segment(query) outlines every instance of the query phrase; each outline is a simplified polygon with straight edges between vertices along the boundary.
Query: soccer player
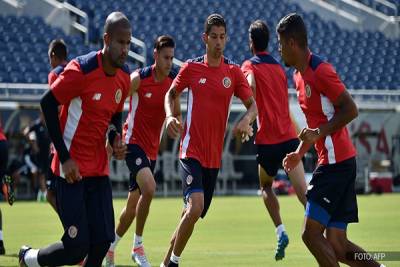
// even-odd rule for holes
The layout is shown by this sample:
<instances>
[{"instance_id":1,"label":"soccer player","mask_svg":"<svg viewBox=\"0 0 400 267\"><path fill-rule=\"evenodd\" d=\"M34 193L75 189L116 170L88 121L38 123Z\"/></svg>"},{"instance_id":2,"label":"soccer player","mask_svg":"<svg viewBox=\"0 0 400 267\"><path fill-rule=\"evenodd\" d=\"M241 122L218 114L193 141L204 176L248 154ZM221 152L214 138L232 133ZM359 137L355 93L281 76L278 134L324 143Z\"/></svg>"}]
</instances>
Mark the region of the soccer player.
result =
<instances>
[{"instance_id":1,"label":"soccer player","mask_svg":"<svg viewBox=\"0 0 400 267\"><path fill-rule=\"evenodd\" d=\"M68 62L67 61L67 47L63 39L55 39L50 42L48 52L49 62L51 66L52 69L48 75L48 83L51 87L51 85L63 71Z\"/></svg>"},{"instance_id":2,"label":"soccer player","mask_svg":"<svg viewBox=\"0 0 400 267\"><path fill-rule=\"evenodd\" d=\"M260 20L256 20L249 26L249 44L253 57L245 61L242 65L242 69L255 96L258 110L257 124L258 128L256 135L255 142L257 146L257 158L259 173L259 178L260 186L264 203L275 226L278 241L275 256L276 261L282 259L285 255L285 249L289 241L285 228L280 215L278 200L272 188L272 183L276 175L279 168L282 168L282 161L286 154L295 150L299 144L296 131L290 117L288 98L287 78L282 67L267 51L269 40L269 30L267 24ZM306 202L305 191L306 193L306 185L304 177L304 169L301 160L298 165L288 174L292 184L301 203L305 206Z\"/></svg>"},{"instance_id":3,"label":"soccer player","mask_svg":"<svg viewBox=\"0 0 400 267\"><path fill-rule=\"evenodd\" d=\"M142 236L146 220L148 215L151 202L155 191L156 185L153 174L158 152L162 127L165 119L164 102L164 97L176 75L172 70L172 62L174 55L174 51L175 43L171 36L162 35L155 40L153 55L156 62L152 65L141 69L131 74L131 92L129 113L124 126L124 138L128 152L126 158L126 163L131 172L130 177L129 193L126 205L122 210L115 234L115 240L110 247L106 257L106 266L114 266L114 251L119 241L129 228L136 215L136 227L133 246L131 255L133 260L140 266L150 266L144 251Z\"/></svg>"},{"instance_id":4,"label":"soccer player","mask_svg":"<svg viewBox=\"0 0 400 267\"><path fill-rule=\"evenodd\" d=\"M180 222L172 237L170 247L161 265L178 266L180 257L193 231L195 224L200 217L204 218L211 203L221 159L228 114L232 96L234 95L241 99L247 109L246 113L235 127L235 132L242 137L242 141L247 140L252 134L251 124L257 115L257 107L248 84L239 66L223 56L227 36L225 19L218 14L212 14L205 20L203 38L206 48L206 55L187 61L181 68L179 73L165 97L165 108L167 119L166 125L169 136L176 138L183 130L180 152L180 174L182 179L183 195L185 205ZM188 102L186 122L183 129L182 126L180 108L180 96L184 88L188 88Z\"/></svg>"},{"instance_id":5,"label":"soccer player","mask_svg":"<svg viewBox=\"0 0 400 267\"><path fill-rule=\"evenodd\" d=\"M41 112L38 119L37 119L29 126L24 130L24 134L28 137L31 146L28 150L29 153L24 156L30 158L26 161L32 166L31 171L35 181L38 181L39 185L37 196L37 201L45 201L46 195L46 179L45 177L48 172L49 165L49 161L50 145L51 141L48 135L48 132L44 122L44 117Z\"/></svg>"},{"instance_id":6,"label":"soccer player","mask_svg":"<svg viewBox=\"0 0 400 267\"><path fill-rule=\"evenodd\" d=\"M57 209L64 228L64 233L60 241L39 250L24 246L20 249L19 258L20 266L57 266L78 264L87 254L84 266L101 266L102 261L110 245L114 240L114 214L113 210L111 186L109 178L109 164L106 149L106 132L113 149L114 156L118 159L124 159L126 151L126 145L121 142L120 134L122 130L122 113L124 102L130 87L129 69L125 63L129 49L131 37L131 25L125 15L120 12L113 12L106 19L103 38L104 46L102 50L78 57L70 62L41 100L41 105L52 141L56 150L52 163L53 174L57 175L56 186ZM57 110L58 105L63 105L59 116Z\"/></svg>"},{"instance_id":7,"label":"soccer player","mask_svg":"<svg viewBox=\"0 0 400 267\"><path fill-rule=\"evenodd\" d=\"M51 88L52 84L63 71L68 62L67 61L67 47L63 39L56 39L51 41L49 45L48 54L50 64L52 69L48 75L48 83ZM47 173L46 178L46 182L47 192L46 196L47 200L51 205L57 213L55 190L55 177L52 171L50 166ZM49 162L51 162L54 155L54 147L52 143L50 146L50 151Z\"/></svg>"},{"instance_id":8,"label":"soccer player","mask_svg":"<svg viewBox=\"0 0 400 267\"><path fill-rule=\"evenodd\" d=\"M8 161L8 143L5 135L2 128L1 121L0 117L0 180L1 192L5 200L11 205L12 205L15 199L13 188L13 181L11 177L6 174L7 167ZM2 214L0 208L0 255L5 255L5 249L3 241L2 220Z\"/></svg>"},{"instance_id":9,"label":"soccer player","mask_svg":"<svg viewBox=\"0 0 400 267\"><path fill-rule=\"evenodd\" d=\"M307 127L302 130L299 136L302 141L296 151L288 154L283 161L284 168L289 173L298 165L305 152L315 143L315 147L318 154L318 165L314 173L307 192L307 201L302 239L321 267L339 267L339 261L351 266L381 266L374 260L354 261L354 253L364 252L361 248L348 240L346 231L348 223L358 222L358 211L355 191L356 165L356 151L350 139L346 126L351 121L358 116L357 107L344 85L331 65L316 55L311 53L308 47L307 32L304 22L299 14L291 13L281 19L276 28L279 41L279 50L285 65L295 67L294 80L299 102L307 121Z\"/></svg>"}]
</instances>

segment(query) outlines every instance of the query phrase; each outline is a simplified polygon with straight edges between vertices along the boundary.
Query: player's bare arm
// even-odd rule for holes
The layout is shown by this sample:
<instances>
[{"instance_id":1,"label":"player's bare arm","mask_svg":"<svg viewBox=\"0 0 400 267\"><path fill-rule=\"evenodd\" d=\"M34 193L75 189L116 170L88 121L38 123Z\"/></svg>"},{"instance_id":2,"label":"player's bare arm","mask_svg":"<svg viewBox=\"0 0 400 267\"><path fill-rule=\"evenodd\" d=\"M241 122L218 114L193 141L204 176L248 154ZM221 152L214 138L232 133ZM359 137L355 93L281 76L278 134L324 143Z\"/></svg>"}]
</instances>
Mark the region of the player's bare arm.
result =
<instances>
[{"instance_id":1,"label":"player's bare arm","mask_svg":"<svg viewBox=\"0 0 400 267\"><path fill-rule=\"evenodd\" d=\"M358 110L356 105L349 93L345 90L333 103L335 109L335 113L331 120L327 123L319 126L319 128L315 129L306 128L301 131L299 138L304 141L313 143L317 140L322 137L330 134L344 127L355 118L358 116Z\"/></svg>"},{"instance_id":2,"label":"player's bare arm","mask_svg":"<svg viewBox=\"0 0 400 267\"><path fill-rule=\"evenodd\" d=\"M294 152L287 154L285 158L283 160L282 165L287 173L288 173L296 167L299 163L306 152L310 149L313 144L314 143L310 142L301 141L298 147Z\"/></svg>"},{"instance_id":3,"label":"player's bare arm","mask_svg":"<svg viewBox=\"0 0 400 267\"><path fill-rule=\"evenodd\" d=\"M253 73L249 73L246 78L253 93L253 97L256 98L256 82L255 77Z\"/></svg>"},{"instance_id":4,"label":"player's bare arm","mask_svg":"<svg viewBox=\"0 0 400 267\"><path fill-rule=\"evenodd\" d=\"M253 131L252 124L256 117L258 113L256 102L253 96L251 96L248 100L244 101L243 102L247 109L246 113L243 117L234 128L234 133L242 138L242 142L250 140L249 139L249 137L253 136Z\"/></svg>"},{"instance_id":5,"label":"player's bare arm","mask_svg":"<svg viewBox=\"0 0 400 267\"><path fill-rule=\"evenodd\" d=\"M168 91L165 96L165 100L164 105L166 116L166 126L168 135L172 138L177 138L183 130L181 120L180 97L180 93L176 92L176 88L173 84L172 86Z\"/></svg>"},{"instance_id":6,"label":"player's bare arm","mask_svg":"<svg viewBox=\"0 0 400 267\"><path fill-rule=\"evenodd\" d=\"M139 72L135 71L136 72L131 73L130 77L131 81L129 93L128 95L131 96L135 93L136 93L139 88L140 84L140 76Z\"/></svg>"}]
</instances>

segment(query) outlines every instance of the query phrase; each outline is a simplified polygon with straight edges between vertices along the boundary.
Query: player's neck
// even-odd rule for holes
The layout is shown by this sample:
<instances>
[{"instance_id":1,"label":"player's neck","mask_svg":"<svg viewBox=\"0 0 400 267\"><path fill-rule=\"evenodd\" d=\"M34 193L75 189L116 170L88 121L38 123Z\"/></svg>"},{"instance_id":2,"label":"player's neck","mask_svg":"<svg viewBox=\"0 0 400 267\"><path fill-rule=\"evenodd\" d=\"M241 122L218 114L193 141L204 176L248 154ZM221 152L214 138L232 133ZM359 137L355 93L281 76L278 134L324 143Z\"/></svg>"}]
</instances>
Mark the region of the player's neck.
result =
<instances>
[{"instance_id":1,"label":"player's neck","mask_svg":"<svg viewBox=\"0 0 400 267\"><path fill-rule=\"evenodd\" d=\"M304 73L307 68L309 64L309 61L308 63L310 52L308 48L307 48L299 54L298 60L296 66L295 64L295 68L301 73Z\"/></svg>"},{"instance_id":2,"label":"player's neck","mask_svg":"<svg viewBox=\"0 0 400 267\"><path fill-rule=\"evenodd\" d=\"M114 76L116 74L117 68L114 67L111 63L108 57L105 53L104 48L101 53L102 64L103 66L103 71L104 71L106 75L110 76Z\"/></svg>"},{"instance_id":3,"label":"player's neck","mask_svg":"<svg viewBox=\"0 0 400 267\"><path fill-rule=\"evenodd\" d=\"M154 69L154 78L156 82L162 82L167 76L166 74L165 76L161 70L157 68L157 64Z\"/></svg>"},{"instance_id":4,"label":"player's neck","mask_svg":"<svg viewBox=\"0 0 400 267\"><path fill-rule=\"evenodd\" d=\"M218 57L214 57L208 53L206 55L206 60L207 64L211 67L219 67L220 63L221 63L222 55Z\"/></svg>"}]
</instances>

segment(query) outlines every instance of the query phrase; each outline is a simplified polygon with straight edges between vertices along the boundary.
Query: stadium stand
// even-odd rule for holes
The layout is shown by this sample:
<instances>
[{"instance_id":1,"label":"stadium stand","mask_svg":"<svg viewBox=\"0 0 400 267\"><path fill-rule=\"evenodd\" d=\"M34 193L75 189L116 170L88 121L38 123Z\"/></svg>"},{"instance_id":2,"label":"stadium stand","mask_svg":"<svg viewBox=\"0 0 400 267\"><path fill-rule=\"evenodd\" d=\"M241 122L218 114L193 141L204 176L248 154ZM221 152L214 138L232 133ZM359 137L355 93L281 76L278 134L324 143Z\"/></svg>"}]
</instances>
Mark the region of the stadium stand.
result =
<instances>
[{"instance_id":1,"label":"stadium stand","mask_svg":"<svg viewBox=\"0 0 400 267\"><path fill-rule=\"evenodd\" d=\"M152 44L155 37L161 34L171 34L177 41L176 58L183 60L197 56L204 51L201 39L203 20L211 12L219 12L227 18L229 39L225 55L240 64L246 58L250 56L247 29L252 20L260 18L266 20L271 30L271 42L269 48L273 56L279 59L277 40L273 28L284 14L295 11L303 14L308 27L311 42L310 46L314 53L319 54L333 64L349 89L400 89L400 55L400 39L387 39L381 32L353 31L341 29L333 22L326 22L313 12L304 12L300 6L289 1L271 0L263 0L255 2L243 1L226 2L211 0L199 1L167 0L120 1L92 0L69 0L69 2L87 13L90 19L89 39L92 45L86 46L81 36L67 36L60 30L49 26L40 18L18 17L12 16L0 17L0 72L0 82L15 82L46 83L48 70L47 45L52 38L64 38L70 49L70 58L101 46L102 27L106 15L115 10L120 10L127 14L133 25L133 35L147 43L147 63L152 62ZM374 4L372 0L358 0L367 5ZM289 77L289 87L294 85ZM290 78L291 71L287 70Z\"/></svg>"},{"instance_id":2,"label":"stadium stand","mask_svg":"<svg viewBox=\"0 0 400 267\"><path fill-rule=\"evenodd\" d=\"M377 10L377 11L381 12L386 15L390 16L394 16L399 15L400 6L400 2L395 0L385 0L386 2L394 4L397 8L397 11L392 8L390 8L386 5L385 5L378 1L374 0L355 0L367 6Z\"/></svg>"}]
</instances>

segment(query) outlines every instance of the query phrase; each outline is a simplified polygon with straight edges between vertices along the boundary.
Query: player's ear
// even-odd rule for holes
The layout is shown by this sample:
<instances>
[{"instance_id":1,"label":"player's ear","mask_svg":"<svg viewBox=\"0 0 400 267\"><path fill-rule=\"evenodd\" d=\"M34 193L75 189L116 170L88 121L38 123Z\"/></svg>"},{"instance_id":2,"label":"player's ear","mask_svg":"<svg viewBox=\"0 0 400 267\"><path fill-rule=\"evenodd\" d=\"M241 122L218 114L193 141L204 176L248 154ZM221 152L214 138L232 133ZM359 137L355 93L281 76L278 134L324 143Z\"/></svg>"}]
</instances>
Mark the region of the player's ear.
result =
<instances>
[{"instance_id":1,"label":"player's ear","mask_svg":"<svg viewBox=\"0 0 400 267\"><path fill-rule=\"evenodd\" d=\"M207 44L208 38L208 34L204 33L202 35L202 39L205 44Z\"/></svg>"},{"instance_id":2,"label":"player's ear","mask_svg":"<svg viewBox=\"0 0 400 267\"><path fill-rule=\"evenodd\" d=\"M295 38L289 38L287 42L288 42L288 46L292 48L295 47L296 43L297 42L293 39Z\"/></svg>"},{"instance_id":3,"label":"player's ear","mask_svg":"<svg viewBox=\"0 0 400 267\"><path fill-rule=\"evenodd\" d=\"M156 49L153 49L153 57L156 61L156 59L158 56L158 54Z\"/></svg>"},{"instance_id":4,"label":"player's ear","mask_svg":"<svg viewBox=\"0 0 400 267\"><path fill-rule=\"evenodd\" d=\"M111 40L111 37L109 33L105 32L103 35L104 44L109 45Z\"/></svg>"}]
</instances>

